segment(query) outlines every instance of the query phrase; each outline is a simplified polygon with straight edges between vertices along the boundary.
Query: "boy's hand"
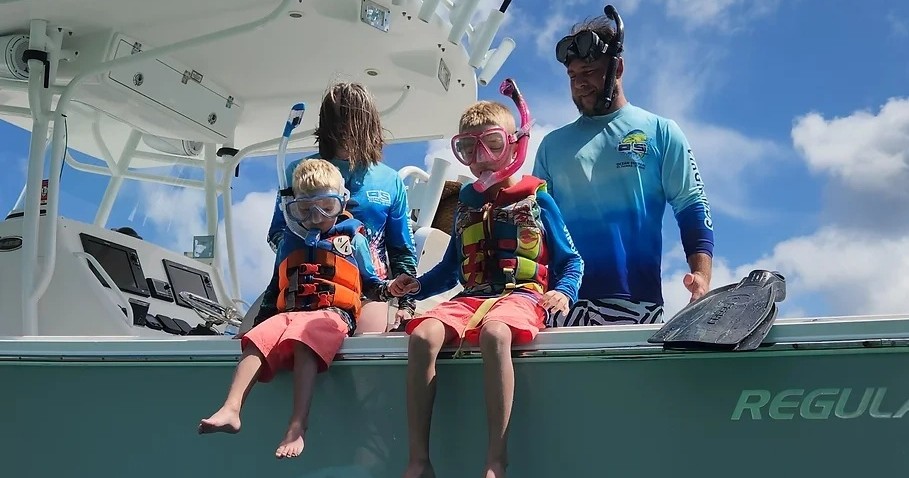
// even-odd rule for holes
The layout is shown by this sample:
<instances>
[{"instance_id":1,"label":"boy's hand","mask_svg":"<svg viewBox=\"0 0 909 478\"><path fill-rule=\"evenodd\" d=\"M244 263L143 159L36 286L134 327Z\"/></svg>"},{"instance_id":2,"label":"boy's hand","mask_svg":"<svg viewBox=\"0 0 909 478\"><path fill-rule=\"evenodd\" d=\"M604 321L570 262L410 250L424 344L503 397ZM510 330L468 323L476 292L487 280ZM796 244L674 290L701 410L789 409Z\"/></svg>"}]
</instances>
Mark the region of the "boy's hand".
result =
<instances>
[{"instance_id":1,"label":"boy's hand","mask_svg":"<svg viewBox=\"0 0 909 478\"><path fill-rule=\"evenodd\" d=\"M405 274L401 274L394 279L389 285L388 289L390 294L396 297L401 297L405 295L417 293L420 289L420 283L415 278Z\"/></svg>"},{"instance_id":2,"label":"boy's hand","mask_svg":"<svg viewBox=\"0 0 909 478\"><path fill-rule=\"evenodd\" d=\"M569 308L569 301L566 295L561 292L552 289L544 294L540 301L540 306L553 313L559 311L567 315Z\"/></svg>"},{"instance_id":3,"label":"boy's hand","mask_svg":"<svg viewBox=\"0 0 909 478\"><path fill-rule=\"evenodd\" d=\"M411 319L413 314L410 310L403 308L398 308L393 316L389 317L389 322L387 325L386 332L390 332L398 328L404 322Z\"/></svg>"}]
</instances>

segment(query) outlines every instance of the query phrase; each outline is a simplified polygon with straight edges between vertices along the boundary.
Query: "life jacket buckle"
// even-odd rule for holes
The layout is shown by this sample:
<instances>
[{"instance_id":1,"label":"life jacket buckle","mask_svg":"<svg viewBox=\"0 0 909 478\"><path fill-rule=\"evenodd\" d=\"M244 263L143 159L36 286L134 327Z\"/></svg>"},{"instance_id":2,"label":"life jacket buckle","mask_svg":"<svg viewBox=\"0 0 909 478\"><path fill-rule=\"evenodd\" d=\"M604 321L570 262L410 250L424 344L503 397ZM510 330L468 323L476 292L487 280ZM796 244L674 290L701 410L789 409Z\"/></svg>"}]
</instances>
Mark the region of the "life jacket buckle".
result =
<instances>
[{"instance_id":1,"label":"life jacket buckle","mask_svg":"<svg viewBox=\"0 0 909 478\"><path fill-rule=\"evenodd\" d=\"M517 286L515 274L515 268L503 268L502 270L505 277L505 282L504 286L506 290L510 291L515 289Z\"/></svg>"}]
</instances>

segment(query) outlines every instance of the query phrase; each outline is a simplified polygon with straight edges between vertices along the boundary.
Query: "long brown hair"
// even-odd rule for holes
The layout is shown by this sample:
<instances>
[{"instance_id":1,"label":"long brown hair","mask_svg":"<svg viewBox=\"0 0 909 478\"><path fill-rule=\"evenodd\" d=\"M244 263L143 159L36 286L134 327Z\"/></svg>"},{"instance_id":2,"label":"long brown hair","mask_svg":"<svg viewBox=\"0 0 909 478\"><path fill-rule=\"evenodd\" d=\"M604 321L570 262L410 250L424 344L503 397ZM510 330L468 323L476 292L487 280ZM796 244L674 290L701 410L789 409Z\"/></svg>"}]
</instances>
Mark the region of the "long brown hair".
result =
<instances>
[{"instance_id":1,"label":"long brown hair","mask_svg":"<svg viewBox=\"0 0 909 478\"><path fill-rule=\"evenodd\" d=\"M348 151L351 171L377 164L382 158L382 150L385 144L378 110L373 96L359 83L341 82L330 86L324 96L320 109L318 126L315 132L315 137L318 144L320 157L332 160L342 148Z\"/></svg>"}]
</instances>

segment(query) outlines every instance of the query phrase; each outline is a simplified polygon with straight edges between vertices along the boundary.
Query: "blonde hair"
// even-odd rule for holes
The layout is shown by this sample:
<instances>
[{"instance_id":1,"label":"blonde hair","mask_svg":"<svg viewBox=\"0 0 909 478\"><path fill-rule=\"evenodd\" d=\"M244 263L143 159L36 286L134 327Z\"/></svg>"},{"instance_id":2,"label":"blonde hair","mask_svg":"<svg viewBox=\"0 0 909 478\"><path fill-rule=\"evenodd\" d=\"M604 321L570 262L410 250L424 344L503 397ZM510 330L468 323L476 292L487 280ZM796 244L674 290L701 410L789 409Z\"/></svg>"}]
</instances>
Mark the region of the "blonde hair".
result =
<instances>
[{"instance_id":1,"label":"blonde hair","mask_svg":"<svg viewBox=\"0 0 909 478\"><path fill-rule=\"evenodd\" d=\"M325 159L334 159L340 149L345 149L349 155L348 159L352 170L367 168L378 163L382 158L382 150L385 144L378 110L373 96L365 87L358 83L342 82L330 86L323 97L319 114L319 121L315 134L320 156Z\"/></svg>"},{"instance_id":2,"label":"blonde hair","mask_svg":"<svg viewBox=\"0 0 909 478\"><path fill-rule=\"evenodd\" d=\"M460 119L459 126L460 133L472 128L487 126L497 126L501 127L510 133L516 133L515 119L510 109L500 102L494 101L481 100L473 104L465 110Z\"/></svg>"},{"instance_id":3,"label":"blonde hair","mask_svg":"<svg viewBox=\"0 0 909 478\"><path fill-rule=\"evenodd\" d=\"M292 186L294 195L300 195L311 194L317 191L327 189L341 190L343 185L343 178L338 168L326 160L318 159L313 158L302 161L294 168Z\"/></svg>"}]
</instances>

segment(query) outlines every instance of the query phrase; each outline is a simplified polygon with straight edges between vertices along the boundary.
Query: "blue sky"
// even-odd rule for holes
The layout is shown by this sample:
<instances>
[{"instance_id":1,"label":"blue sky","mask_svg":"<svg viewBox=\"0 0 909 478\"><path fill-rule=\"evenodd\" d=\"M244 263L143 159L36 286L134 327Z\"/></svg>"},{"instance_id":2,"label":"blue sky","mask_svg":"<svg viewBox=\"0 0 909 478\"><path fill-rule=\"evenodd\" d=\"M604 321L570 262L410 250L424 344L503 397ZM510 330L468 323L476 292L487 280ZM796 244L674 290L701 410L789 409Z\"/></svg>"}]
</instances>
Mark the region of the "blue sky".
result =
<instances>
[{"instance_id":1,"label":"blue sky","mask_svg":"<svg viewBox=\"0 0 909 478\"><path fill-rule=\"evenodd\" d=\"M868 0L851 9L836 8L827 0L758 1L732 0L616 0L626 26L626 96L635 104L677 121L689 139L705 179L716 231L714 287L736 281L754 267L778 269L788 277L789 296L780 311L785 316L906 313L902 300L909 283L909 207L909 58L909 3ZM518 46L491 86L480 89L480 97L501 100L496 84L506 76L516 78L536 120L533 146L548 131L576 118L563 68L553 58L553 45L575 22L602 12L602 3L582 0L515 0L499 36L514 37ZM273 157L246 161L233 189L244 297L255 298L272 267L264 239L275 185ZM131 188L128 182L108 225L133 224L149 241L188 251L192 234L202 232L201 195L191 192L174 193L155 187ZM6 167L0 179L0 209L8 212L18 197L25 174L28 137L25 131L0 121L0 159ZM107 179L65 168L62 215L90 222ZM664 289L670 314L686 301L680 278L686 270L673 217L667 215L664 231ZM449 158L446 141L388 146L385 161L393 167L424 164L437 154ZM177 217L170 216L176 202L184 213ZM483 0L487 8L500 2Z\"/></svg>"}]
</instances>

